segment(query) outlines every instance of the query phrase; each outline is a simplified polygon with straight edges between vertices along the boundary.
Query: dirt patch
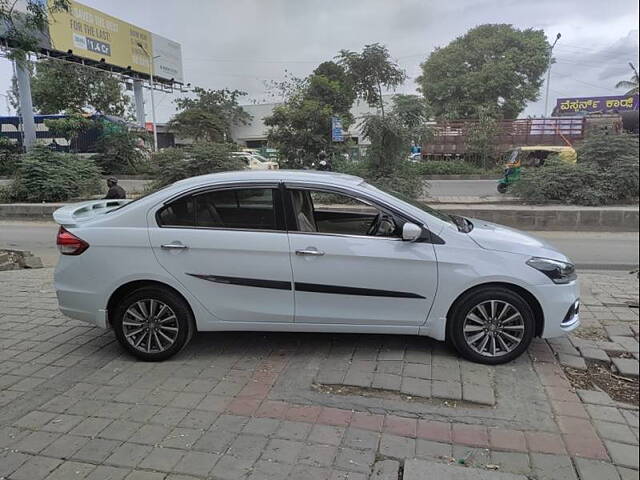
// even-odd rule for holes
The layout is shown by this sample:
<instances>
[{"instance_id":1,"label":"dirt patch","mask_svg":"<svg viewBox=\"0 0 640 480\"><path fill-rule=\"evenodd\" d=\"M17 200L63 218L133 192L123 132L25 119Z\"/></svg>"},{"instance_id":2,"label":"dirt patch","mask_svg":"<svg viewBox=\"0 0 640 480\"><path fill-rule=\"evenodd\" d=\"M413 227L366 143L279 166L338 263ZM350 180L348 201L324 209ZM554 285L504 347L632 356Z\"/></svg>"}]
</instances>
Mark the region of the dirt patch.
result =
<instances>
[{"instance_id":1,"label":"dirt patch","mask_svg":"<svg viewBox=\"0 0 640 480\"><path fill-rule=\"evenodd\" d=\"M607 393L613 399L617 401L638 405L640 397L639 392L639 383L638 379L623 377L612 372L610 365L603 362L593 361L586 360L587 367L586 371L569 368L564 368L565 373L573 387L576 389L601 390Z\"/></svg>"},{"instance_id":2,"label":"dirt patch","mask_svg":"<svg viewBox=\"0 0 640 480\"><path fill-rule=\"evenodd\" d=\"M604 341L608 341L609 339L604 329L600 327L580 327L572 332L572 335L580 338L585 340Z\"/></svg>"},{"instance_id":3,"label":"dirt patch","mask_svg":"<svg viewBox=\"0 0 640 480\"><path fill-rule=\"evenodd\" d=\"M624 352L614 351L616 352L610 351L606 351L609 357L614 358L618 358L631 359L635 358L632 353L628 352Z\"/></svg>"}]
</instances>

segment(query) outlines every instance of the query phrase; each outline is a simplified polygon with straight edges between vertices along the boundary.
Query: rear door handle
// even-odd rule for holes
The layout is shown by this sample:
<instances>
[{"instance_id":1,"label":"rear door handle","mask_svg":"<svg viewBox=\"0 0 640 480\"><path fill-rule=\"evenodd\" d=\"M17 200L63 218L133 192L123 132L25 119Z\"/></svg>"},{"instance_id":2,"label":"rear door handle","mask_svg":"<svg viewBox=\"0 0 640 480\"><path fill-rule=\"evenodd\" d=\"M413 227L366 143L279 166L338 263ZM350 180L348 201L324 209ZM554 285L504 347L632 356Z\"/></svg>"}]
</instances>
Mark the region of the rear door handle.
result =
<instances>
[{"instance_id":1,"label":"rear door handle","mask_svg":"<svg viewBox=\"0 0 640 480\"><path fill-rule=\"evenodd\" d=\"M172 243L170 244L165 244L161 245L161 248L165 250L181 250L188 249L188 246L180 243Z\"/></svg>"},{"instance_id":2,"label":"rear door handle","mask_svg":"<svg viewBox=\"0 0 640 480\"><path fill-rule=\"evenodd\" d=\"M320 251L312 247L308 247L308 248L295 251L296 255L303 256L323 256L326 252Z\"/></svg>"}]
</instances>

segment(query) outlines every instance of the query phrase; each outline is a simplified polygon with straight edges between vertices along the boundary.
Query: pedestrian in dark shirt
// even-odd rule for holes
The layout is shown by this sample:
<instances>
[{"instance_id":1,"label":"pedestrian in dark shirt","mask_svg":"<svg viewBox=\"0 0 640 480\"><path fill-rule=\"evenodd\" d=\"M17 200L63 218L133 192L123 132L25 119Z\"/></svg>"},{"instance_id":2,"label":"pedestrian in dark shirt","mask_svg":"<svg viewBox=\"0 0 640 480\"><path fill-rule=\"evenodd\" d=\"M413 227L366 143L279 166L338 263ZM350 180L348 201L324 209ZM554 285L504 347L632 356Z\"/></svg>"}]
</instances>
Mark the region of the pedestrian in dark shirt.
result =
<instances>
[{"instance_id":1,"label":"pedestrian in dark shirt","mask_svg":"<svg viewBox=\"0 0 640 480\"><path fill-rule=\"evenodd\" d=\"M104 199L126 199L126 193L124 189L118 185L118 179L114 177L109 177L107 180L108 191Z\"/></svg>"}]
</instances>

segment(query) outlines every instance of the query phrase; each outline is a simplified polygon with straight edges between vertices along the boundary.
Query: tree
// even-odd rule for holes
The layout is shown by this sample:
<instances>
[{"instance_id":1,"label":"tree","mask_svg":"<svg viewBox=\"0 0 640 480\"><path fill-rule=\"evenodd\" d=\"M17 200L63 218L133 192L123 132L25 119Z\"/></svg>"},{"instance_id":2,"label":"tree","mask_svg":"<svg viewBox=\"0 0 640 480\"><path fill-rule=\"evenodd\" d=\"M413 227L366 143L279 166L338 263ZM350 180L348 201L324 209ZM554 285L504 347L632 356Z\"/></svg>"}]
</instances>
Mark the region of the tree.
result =
<instances>
[{"instance_id":1,"label":"tree","mask_svg":"<svg viewBox=\"0 0 640 480\"><path fill-rule=\"evenodd\" d=\"M248 124L252 117L238 104L238 99L247 94L241 91L225 89L213 90L197 87L193 90L197 98L182 98L175 101L179 111L169 122L170 127L182 136L193 138L197 142L225 142L231 140L231 130L233 126Z\"/></svg>"},{"instance_id":2,"label":"tree","mask_svg":"<svg viewBox=\"0 0 640 480\"><path fill-rule=\"evenodd\" d=\"M31 81L33 104L36 111L42 114L56 114L60 113L75 114L99 112L103 114L124 117L129 113L130 102L119 79L108 72L101 71L78 64L52 59L45 59L36 62ZM12 102L14 107L18 109L16 81L12 86Z\"/></svg>"},{"instance_id":3,"label":"tree","mask_svg":"<svg viewBox=\"0 0 640 480\"><path fill-rule=\"evenodd\" d=\"M416 95L411 95L397 94L392 97L393 110L398 117L403 126L408 130L408 135L410 140L417 144L422 144L431 133L426 124L430 116L430 109L423 97Z\"/></svg>"},{"instance_id":4,"label":"tree","mask_svg":"<svg viewBox=\"0 0 640 480\"><path fill-rule=\"evenodd\" d=\"M630 80L626 80L620 81L616 84L615 88L625 88L629 90L624 95L634 95L639 93L639 84L640 80L639 75L636 69L632 63L629 64L634 73Z\"/></svg>"},{"instance_id":5,"label":"tree","mask_svg":"<svg viewBox=\"0 0 640 480\"><path fill-rule=\"evenodd\" d=\"M421 66L422 74L417 80L420 89L436 117L457 118L476 118L480 107L489 108L507 119L516 118L526 107L527 102L537 100L544 73L550 64L550 47L543 31L530 29L520 30L506 24L489 24L475 27L443 48L436 48Z\"/></svg>"},{"instance_id":6,"label":"tree","mask_svg":"<svg viewBox=\"0 0 640 480\"><path fill-rule=\"evenodd\" d=\"M349 77L343 67L333 62L324 62L318 66L310 76L302 80L292 81L288 80L283 86L282 90L286 99L283 104L275 108L271 116L264 119L265 125L271 126L268 137L270 144L279 149L285 159L286 166L295 167L308 166L316 159L319 152L324 151L330 154L344 149L344 145L333 143L331 137L331 118L338 115L345 129L354 121L350 110L356 95L353 89Z\"/></svg>"},{"instance_id":7,"label":"tree","mask_svg":"<svg viewBox=\"0 0 640 480\"><path fill-rule=\"evenodd\" d=\"M90 119L78 114L74 113L65 118L55 119L49 119L45 120L45 125L52 134L56 137L61 137L66 139L72 146L77 137L91 128L95 126L95 123Z\"/></svg>"},{"instance_id":8,"label":"tree","mask_svg":"<svg viewBox=\"0 0 640 480\"><path fill-rule=\"evenodd\" d=\"M471 125L466 142L467 160L476 160L476 165L486 170L488 164L495 164L496 157L498 153L496 142L496 137L499 132L499 124L493 113L488 108L480 107L477 114L477 121Z\"/></svg>"},{"instance_id":9,"label":"tree","mask_svg":"<svg viewBox=\"0 0 640 480\"><path fill-rule=\"evenodd\" d=\"M34 0L23 0L21 9L16 8L18 2L14 0L0 0L0 32L7 45L11 49L8 53L8 58L12 60L23 61L26 54L37 50L42 33L46 31L51 14L60 11L68 11L70 7L70 0L54 0L50 1Z\"/></svg>"},{"instance_id":10,"label":"tree","mask_svg":"<svg viewBox=\"0 0 640 480\"><path fill-rule=\"evenodd\" d=\"M345 70L358 97L363 98L369 105L379 107L384 117L384 106L382 96L382 87L389 89L394 88L402 84L406 78L406 74L391 58L386 46L375 43L370 45L366 45L361 53L341 49L337 58L339 63Z\"/></svg>"}]
</instances>

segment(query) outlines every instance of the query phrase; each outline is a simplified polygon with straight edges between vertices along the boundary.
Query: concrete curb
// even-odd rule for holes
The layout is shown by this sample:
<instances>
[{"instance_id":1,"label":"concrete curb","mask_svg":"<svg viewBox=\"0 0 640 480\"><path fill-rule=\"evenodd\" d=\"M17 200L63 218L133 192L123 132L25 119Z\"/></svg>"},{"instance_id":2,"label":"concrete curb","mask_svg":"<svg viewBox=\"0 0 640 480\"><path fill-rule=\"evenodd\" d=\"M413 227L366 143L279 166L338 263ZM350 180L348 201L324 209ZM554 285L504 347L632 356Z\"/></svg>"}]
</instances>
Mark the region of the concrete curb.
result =
<instances>
[{"instance_id":1,"label":"concrete curb","mask_svg":"<svg viewBox=\"0 0 640 480\"><path fill-rule=\"evenodd\" d=\"M635 232L639 231L639 206L581 207L565 206L492 205L472 204L463 205L459 204L440 204L436 207L442 212L480 219L524 230L588 231ZM18 203L14 204L0 204L0 220L50 220L54 211L67 204L61 203L45 203L39 204Z\"/></svg>"},{"instance_id":2,"label":"concrete curb","mask_svg":"<svg viewBox=\"0 0 640 480\"><path fill-rule=\"evenodd\" d=\"M557 231L598 231L621 232L637 232L639 228L639 206L582 207L567 206L489 205L449 205L437 205L438 210L448 213L479 219L524 230Z\"/></svg>"}]
</instances>

